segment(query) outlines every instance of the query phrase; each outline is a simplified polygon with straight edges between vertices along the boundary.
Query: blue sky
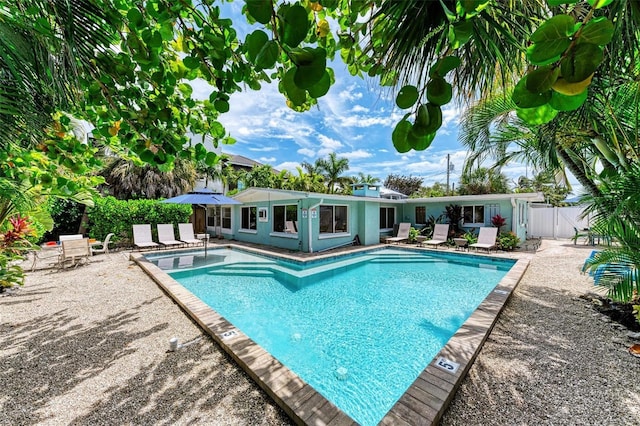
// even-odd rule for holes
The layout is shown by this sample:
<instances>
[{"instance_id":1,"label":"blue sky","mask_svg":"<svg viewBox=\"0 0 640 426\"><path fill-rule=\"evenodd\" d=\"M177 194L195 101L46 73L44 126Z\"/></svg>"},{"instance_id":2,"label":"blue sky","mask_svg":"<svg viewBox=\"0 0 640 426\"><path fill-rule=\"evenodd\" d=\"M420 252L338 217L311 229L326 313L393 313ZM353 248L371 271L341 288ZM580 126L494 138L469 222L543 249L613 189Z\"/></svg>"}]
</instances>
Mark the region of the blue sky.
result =
<instances>
[{"instance_id":1,"label":"blue sky","mask_svg":"<svg viewBox=\"0 0 640 426\"><path fill-rule=\"evenodd\" d=\"M451 183L457 186L466 153L457 140L457 130L460 111L455 105L449 104L443 111L443 124L432 144L426 151L399 154L392 145L391 136L394 126L405 113L394 106L395 92L381 87L373 80L350 76L344 64L338 59L332 65L337 79L328 94L318 100L318 105L303 113L296 112L286 107L284 95L278 92L276 84L264 85L260 91L246 90L231 97L229 112L221 115L220 119L232 137L237 140L236 144L222 147L223 152L245 156L280 170L288 170L296 174L296 167L303 161L312 163L318 158L322 158L333 152L349 160L349 175L356 175L360 172L378 177L382 182L390 174L421 177L425 185L446 182L447 153L454 168L451 174ZM252 30L240 14L243 1L225 4L225 14L233 19L241 40ZM513 165L502 170L514 181L527 172L523 165ZM196 97L206 98L211 90L207 85L192 82Z\"/></svg>"}]
</instances>

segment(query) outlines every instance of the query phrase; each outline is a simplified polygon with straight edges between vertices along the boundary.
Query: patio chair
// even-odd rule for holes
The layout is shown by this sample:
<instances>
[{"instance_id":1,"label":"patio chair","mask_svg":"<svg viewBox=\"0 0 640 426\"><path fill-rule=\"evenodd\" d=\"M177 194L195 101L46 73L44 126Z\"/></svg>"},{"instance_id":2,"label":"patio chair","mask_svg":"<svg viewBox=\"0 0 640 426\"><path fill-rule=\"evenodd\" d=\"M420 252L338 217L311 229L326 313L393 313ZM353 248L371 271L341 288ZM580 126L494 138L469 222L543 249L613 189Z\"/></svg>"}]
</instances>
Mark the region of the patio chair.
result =
<instances>
[{"instance_id":1,"label":"patio chair","mask_svg":"<svg viewBox=\"0 0 640 426\"><path fill-rule=\"evenodd\" d=\"M191 244L196 245L203 244L203 241L195 237L192 224L190 223L178 223L179 235L179 240L188 245Z\"/></svg>"},{"instance_id":2,"label":"patio chair","mask_svg":"<svg viewBox=\"0 0 640 426\"><path fill-rule=\"evenodd\" d=\"M435 246L436 248L440 245L446 243L448 239L449 228L449 224L436 224L434 230L433 235L431 240L423 241L419 244L421 246L426 244L427 245Z\"/></svg>"},{"instance_id":3,"label":"patio chair","mask_svg":"<svg viewBox=\"0 0 640 426\"><path fill-rule=\"evenodd\" d=\"M174 227L173 224L157 224L158 236L158 242L166 247L176 246L180 246L184 243L175 239Z\"/></svg>"},{"instance_id":4,"label":"patio chair","mask_svg":"<svg viewBox=\"0 0 640 426\"><path fill-rule=\"evenodd\" d=\"M297 233L296 227L295 226L294 221L285 221L285 232L288 233Z\"/></svg>"},{"instance_id":5,"label":"patio chair","mask_svg":"<svg viewBox=\"0 0 640 426\"><path fill-rule=\"evenodd\" d=\"M96 248L91 247L91 250L92 254L103 253L108 254L109 252L109 244L111 239L114 235L114 233L109 233L106 237L102 243L102 247Z\"/></svg>"},{"instance_id":6,"label":"patio chair","mask_svg":"<svg viewBox=\"0 0 640 426\"><path fill-rule=\"evenodd\" d=\"M480 248L485 250L490 251L496 247L496 240L497 236L498 228L492 227L481 227L479 232L478 239L477 243L472 244L468 247L476 248L476 252Z\"/></svg>"},{"instance_id":7,"label":"patio chair","mask_svg":"<svg viewBox=\"0 0 640 426\"><path fill-rule=\"evenodd\" d=\"M403 241L408 240L410 231L411 225L410 223L400 223L398 227L398 232L396 236L394 237L390 237L385 239L386 244L393 243L399 243Z\"/></svg>"},{"instance_id":8,"label":"patio chair","mask_svg":"<svg viewBox=\"0 0 640 426\"><path fill-rule=\"evenodd\" d=\"M89 239L85 238L81 239L64 240L61 242L62 248L62 252L58 266L63 269L67 267L67 262L69 262L69 266L77 267L80 263L87 262L91 254Z\"/></svg>"},{"instance_id":9,"label":"patio chair","mask_svg":"<svg viewBox=\"0 0 640 426\"><path fill-rule=\"evenodd\" d=\"M159 247L159 244L152 240L151 228L151 224L133 224L133 234L134 246L138 249Z\"/></svg>"}]
</instances>

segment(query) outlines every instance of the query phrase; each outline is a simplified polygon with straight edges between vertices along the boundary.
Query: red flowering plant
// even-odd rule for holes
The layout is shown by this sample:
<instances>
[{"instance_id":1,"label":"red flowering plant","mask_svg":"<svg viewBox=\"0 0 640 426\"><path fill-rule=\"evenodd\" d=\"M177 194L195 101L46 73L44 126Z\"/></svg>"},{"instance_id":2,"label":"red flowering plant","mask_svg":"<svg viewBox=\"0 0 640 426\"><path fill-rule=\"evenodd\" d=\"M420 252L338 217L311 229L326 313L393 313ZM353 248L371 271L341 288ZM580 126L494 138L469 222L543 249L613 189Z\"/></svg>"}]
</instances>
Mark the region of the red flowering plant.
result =
<instances>
[{"instance_id":1,"label":"red flowering plant","mask_svg":"<svg viewBox=\"0 0 640 426\"><path fill-rule=\"evenodd\" d=\"M501 231L501 227L505 225L506 223L506 218L502 217L501 215L497 214L491 218L491 221L492 225L498 228L499 232Z\"/></svg>"},{"instance_id":2,"label":"red flowering plant","mask_svg":"<svg viewBox=\"0 0 640 426\"><path fill-rule=\"evenodd\" d=\"M8 225L5 230L0 232L0 292L7 288L17 285L24 285L24 272L18 263L24 259L24 255L33 248L33 244L26 238L35 232L30 228L30 224L27 218L19 215L9 218Z\"/></svg>"}]
</instances>

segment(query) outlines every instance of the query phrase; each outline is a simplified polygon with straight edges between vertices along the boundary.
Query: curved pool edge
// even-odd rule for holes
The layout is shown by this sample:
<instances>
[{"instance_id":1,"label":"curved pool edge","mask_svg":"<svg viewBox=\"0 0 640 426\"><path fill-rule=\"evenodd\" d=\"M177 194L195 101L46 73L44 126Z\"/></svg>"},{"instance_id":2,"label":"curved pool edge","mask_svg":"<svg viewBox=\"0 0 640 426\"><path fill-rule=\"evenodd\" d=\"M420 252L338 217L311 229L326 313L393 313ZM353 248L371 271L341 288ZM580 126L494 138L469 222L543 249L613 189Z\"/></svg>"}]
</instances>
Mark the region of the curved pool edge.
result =
<instances>
[{"instance_id":1,"label":"curved pool edge","mask_svg":"<svg viewBox=\"0 0 640 426\"><path fill-rule=\"evenodd\" d=\"M135 252L130 256L156 283L168 295L237 362L240 366L285 412L297 424L357 425L357 423L233 325L159 268L144 257L145 253ZM380 423L385 425L410 424L437 424L445 411L492 330L500 314L528 267L530 260L522 257L511 268L498 284L464 323L383 418ZM447 370L450 366L459 364L454 374ZM290 258L294 256L282 256L271 253L270 256ZM255 251L244 247L236 247L244 250ZM225 246L233 248L233 243Z\"/></svg>"}]
</instances>

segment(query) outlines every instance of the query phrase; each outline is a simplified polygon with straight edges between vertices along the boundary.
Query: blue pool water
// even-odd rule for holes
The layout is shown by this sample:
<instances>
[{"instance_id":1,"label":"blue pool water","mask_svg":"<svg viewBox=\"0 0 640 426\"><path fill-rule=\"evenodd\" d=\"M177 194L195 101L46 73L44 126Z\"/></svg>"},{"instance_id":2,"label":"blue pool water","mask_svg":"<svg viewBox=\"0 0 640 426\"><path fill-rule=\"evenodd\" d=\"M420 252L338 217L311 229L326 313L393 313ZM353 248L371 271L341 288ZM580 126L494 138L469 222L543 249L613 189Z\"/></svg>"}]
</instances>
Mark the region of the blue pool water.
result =
<instances>
[{"instance_id":1,"label":"blue pool water","mask_svg":"<svg viewBox=\"0 0 640 426\"><path fill-rule=\"evenodd\" d=\"M200 255L148 258L167 271L176 280L232 323L361 425L376 425L452 336L513 265L513 261L447 254L438 254L392 249L385 249L307 265L285 262L236 250L209 250L206 260Z\"/></svg>"}]
</instances>

